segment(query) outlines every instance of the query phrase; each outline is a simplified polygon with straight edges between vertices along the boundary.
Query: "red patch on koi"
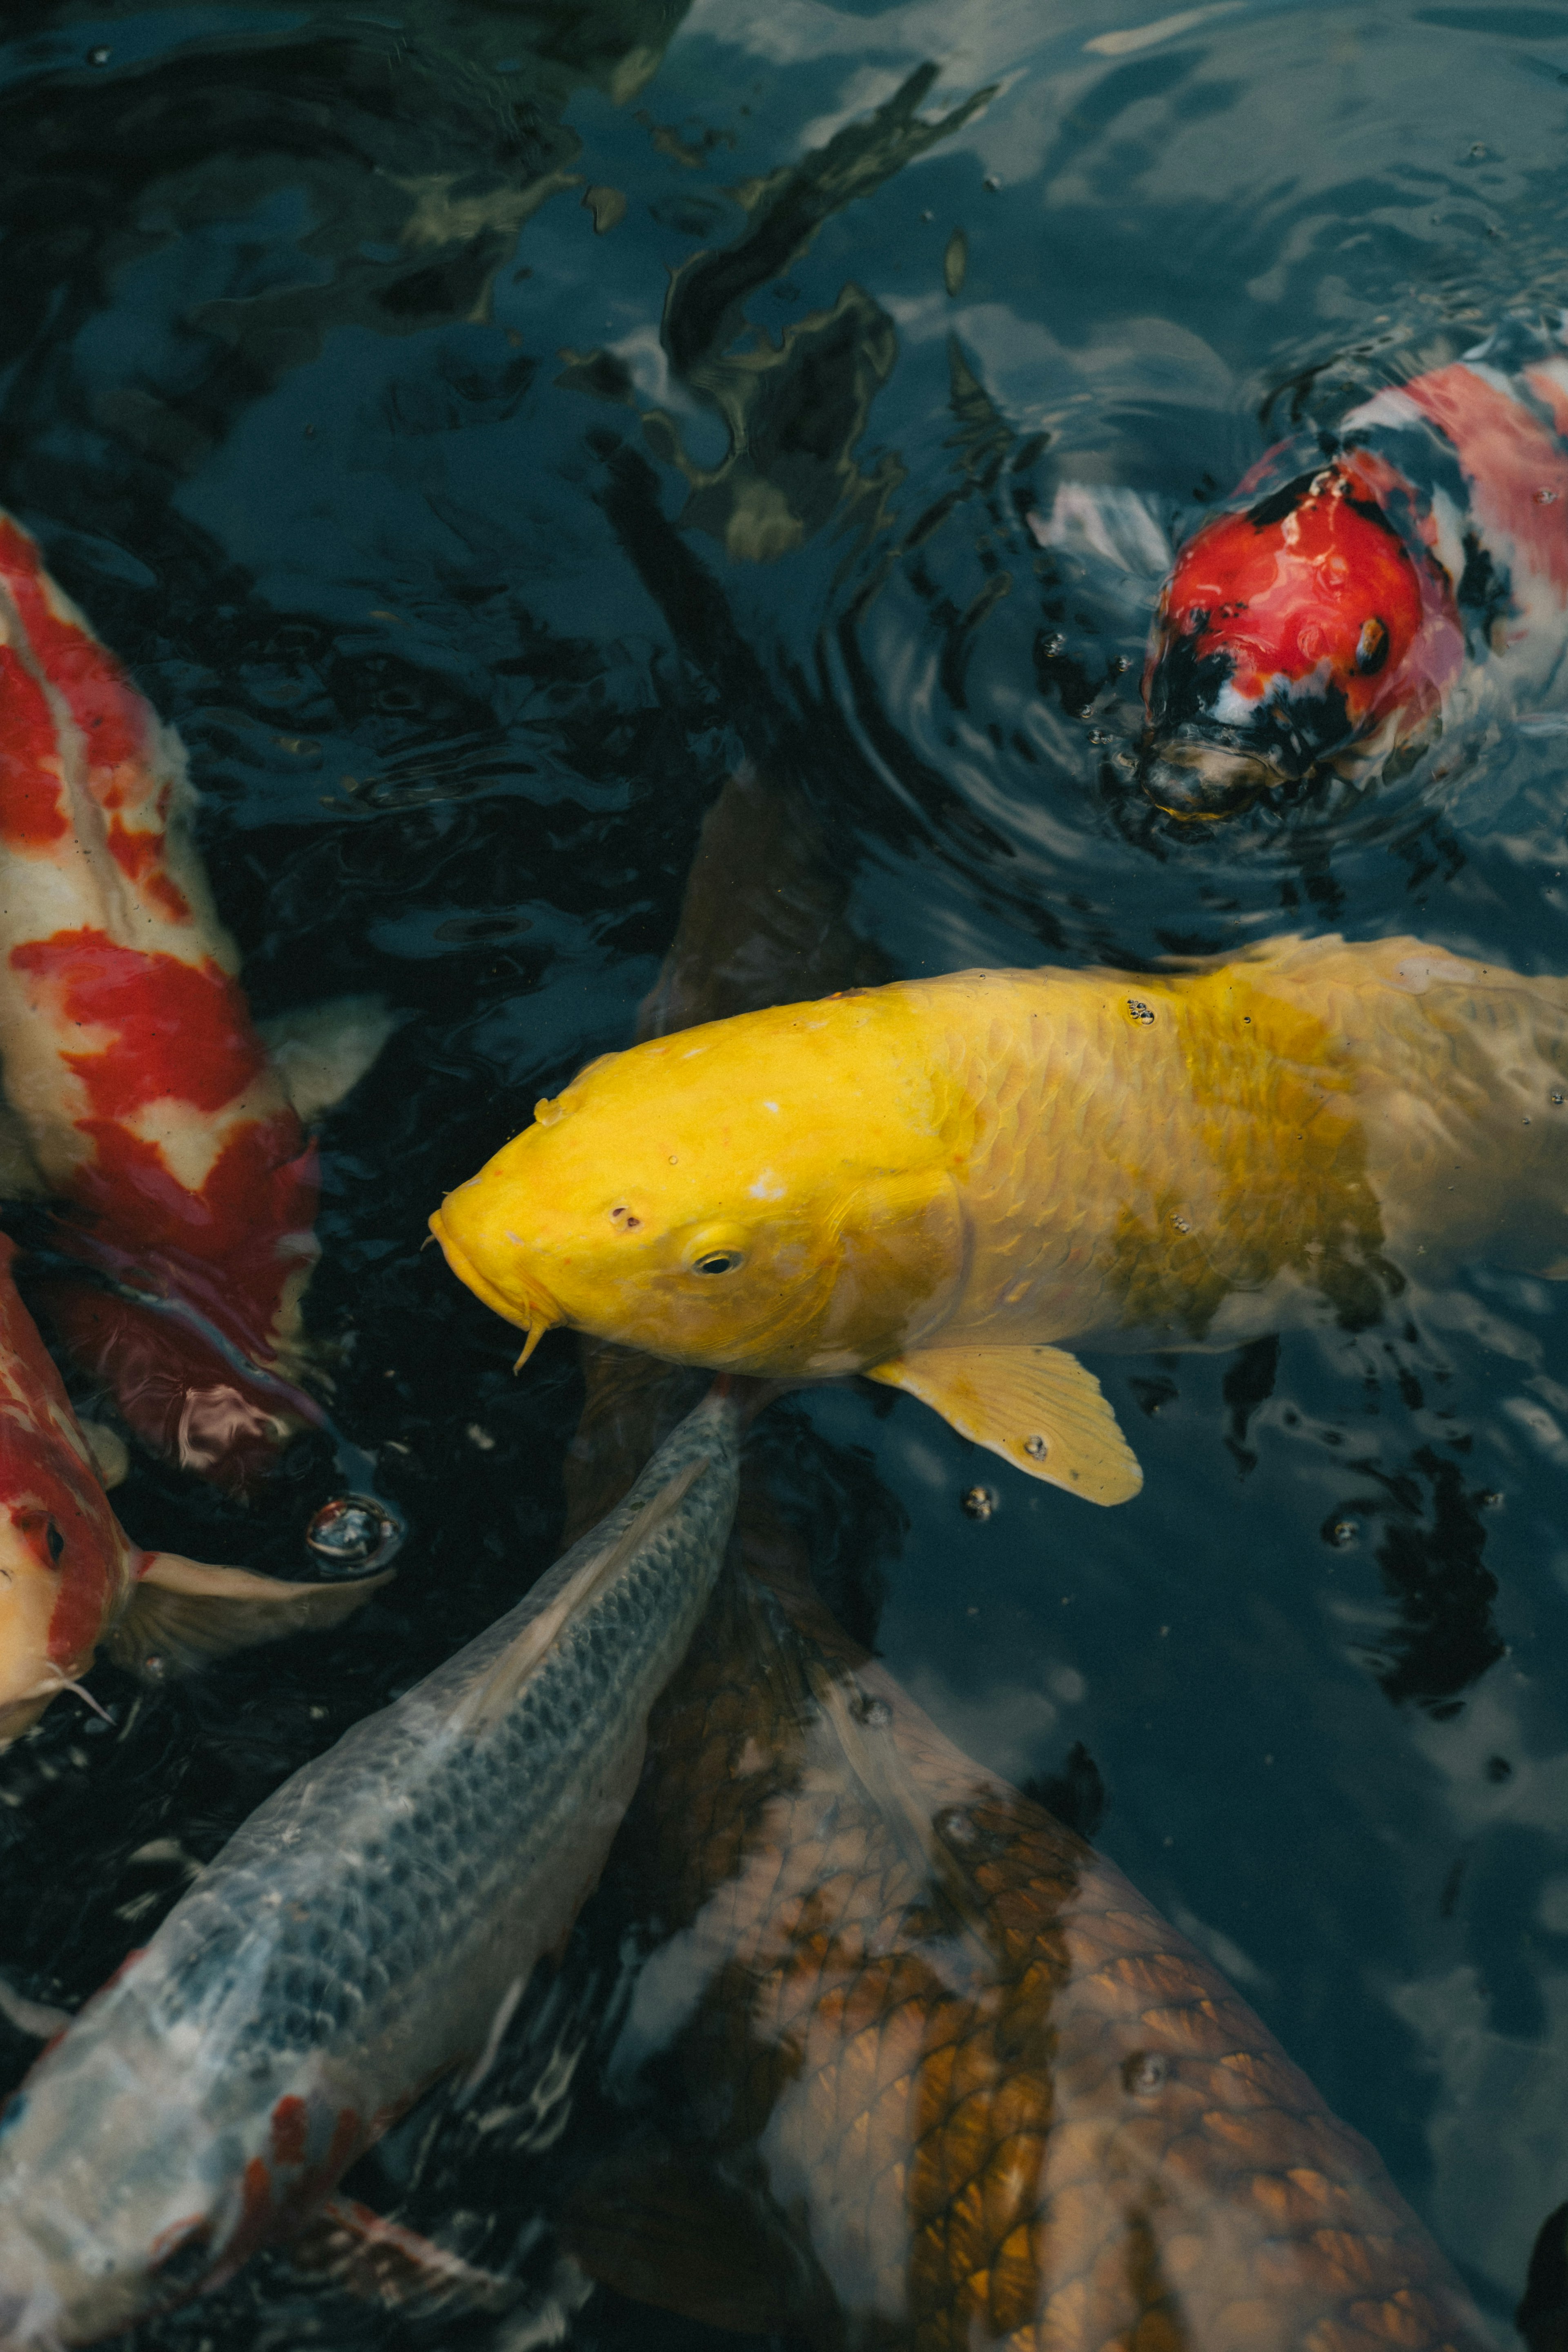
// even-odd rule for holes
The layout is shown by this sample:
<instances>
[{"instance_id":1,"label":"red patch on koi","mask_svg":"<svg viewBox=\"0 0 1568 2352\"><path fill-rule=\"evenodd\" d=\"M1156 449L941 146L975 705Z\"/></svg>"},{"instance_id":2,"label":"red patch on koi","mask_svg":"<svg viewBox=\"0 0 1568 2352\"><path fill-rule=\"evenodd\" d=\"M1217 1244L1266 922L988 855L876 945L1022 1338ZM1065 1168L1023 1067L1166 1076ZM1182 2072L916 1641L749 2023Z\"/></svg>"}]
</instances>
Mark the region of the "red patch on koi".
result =
<instances>
[{"instance_id":1,"label":"red patch on koi","mask_svg":"<svg viewBox=\"0 0 1568 2352\"><path fill-rule=\"evenodd\" d=\"M301 2176L285 2195L279 2208L279 2234L293 2236L329 2197L363 2147L378 2135L366 2131L358 2112L345 2108L337 2114L330 2146L320 2162Z\"/></svg>"},{"instance_id":2,"label":"red patch on koi","mask_svg":"<svg viewBox=\"0 0 1568 2352\"><path fill-rule=\"evenodd\" d=\"M1568 603L1568 456L1526 405L1460 362L1408 383L1405 394L1450 440L1471 486L1472 505L1484 533L1507 533Z\"/></svg>"},{"instance_id":3,"label":"red patch on koi","mask_svg":"<svg viewBox=\"0 0 1568 2352\"><path fill-rule=\"evenodd\" d=\"M149 875L143 886L143 895L164 913L173 921L182 923L191 920L191 909L183 894L162 867Z\"/></svg>"},{"instance_id":4,"label":"red patch on koi","mask_svg":"<svg viewBox=\"0 0 1568 2352\"><path fill-rule=\"evenodd\" d=\"M196 967L166 953L145 954L120 945L100 930L84 928L19 945L11 951L12 967L58 986L66 1019L110 1030L115 1043L98 1052L63 1056L86 1085L93 1110L100 1118L123 1119L152 1101L172 1097L210 1113L226 1107L264 1071L266 1062L241 990L209 957Z\"/></svg>"},{"instance_id":5,"label":"red patch on koi","mask_svg":"<svg viewBox=\"0 0 1568 2352\"><path fill-rule=\"evenodd\" d=\"M55 719L43 690L12 647L0 646L0 835L16 847L41 847L60 838L70 829L62 804L60 767Z\"/></svg>"},{"instance_id":6,"label":"red patch on koi","mask_svg":"<svg viewBox=\"0 0 1568 2352\"><path fill-rule=\"evenodd\" d=\"M89 1229L72 1234L67 1246L119 1276L154 1290L166 1287L190 1302L248 1352L266 1353L288 1278L318 1254L311 1228L320 1189L315 1146L305 1142L294 1113L287 1109L237 1127L216 1158L199 1193L181 1185L164 1162L161 1148L104 1119L78 1123L97 1146L95 1156L73 1178L72 1195Z\"/></svg>"},{"instance_id":7,"label":"red patch on koi","mask_svg":"<svg viewBox=\"0 0 1568 2352\"><path fill-rule=\"evenodd\" d=\"M271 2179L265 2159L255 2156L246 2164L241 2185L241 2211L236 2229L223 2252L222 2260L205 2284L210 2289L227 2284L272 2235L273 2221Z\"/></svg>"},{"instance_id":8,"label":"red patch on koi","mask_svg":"<svg viewBox=\"0 0 1568 2352\"><path fill-rule=\"evenodd\" d=\"M1221 515L1199 530L1177 557L1165 600L1168 632L1194 635L1199 656L1223 649L1232 654L1234 687L1249 699L1262 696L1275 677L1303 679L1326 660L1353 724L1406 693L1400 669L1422 629L1425 600L1415 563L1397 538L1325 483L1281 522L1258 529L1246 511ZM1374 618L1386 633L1386 646L1372 675L1357 671L1357 650L1364 626Z\"/></svg>"},{"instance_id":9,"label":"red patch on koi","mask_svg":"<svg viewBox=\"0 0 1568 2352\"><path fill-rule=\"evenodd\" d=\"M271 2122L271 2136L274 2164L281 2168L292 2168L305 2163L308 2149L309 2113L305 2101L298 2095L289 2094L279 2100L273 2112Z\"/></svg>"},{"instance_id":10,"label":"red patch on koi","mask_svg":"<svg viewBox=\"0 0 1568 2352\"><path fill-rule=\"evenodd\" d=\"M363 2136L363 2120L355 2109L345 2108L338 2112L331 2142L321 2168L320 2177L324 2188L334 2185L358 2151Z\"/></svg>"},{"instance_id":11,"label":"red patch on koi","mask_svg":"<svg viewBox=\"0 0 1568 2352\"><path fill-rule=\"evenodd\" d=\"M113 656L77 625L53 610L37 546L8 519L0 522L0 580L11 594L44 676L61 695L86 740L91 767L104 772L146 756L150 732L147 707Z\"/></svg>"},{"instance_id":12,"label":"red patch on koi","mask_svg":"<svg viewBox=\"0 0 1568 2352\"><path fill-rule=\"evenodd\" d=\"M156 902L174 921L189 920L189 904L162 867L163 835L157 832L127 830L116 814L111 815L106 836L110 852L126 877L140 887L144 898ZM104 796L107 806L117 807L121 796L116 787Z\"/></svg>"}]
</instances>

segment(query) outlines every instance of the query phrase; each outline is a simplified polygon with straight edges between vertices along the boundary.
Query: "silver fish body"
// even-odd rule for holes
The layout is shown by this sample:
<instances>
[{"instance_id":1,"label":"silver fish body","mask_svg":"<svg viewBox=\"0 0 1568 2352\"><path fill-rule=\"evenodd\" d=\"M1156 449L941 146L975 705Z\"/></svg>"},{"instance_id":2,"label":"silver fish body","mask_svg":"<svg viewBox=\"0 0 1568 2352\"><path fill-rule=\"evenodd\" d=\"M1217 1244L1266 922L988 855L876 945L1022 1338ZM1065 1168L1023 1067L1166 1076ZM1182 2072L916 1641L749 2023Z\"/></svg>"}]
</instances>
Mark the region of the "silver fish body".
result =
<instances>
[{"instance_id":1,"label":"silver fish body","mask_svg":"<svg viewBox=\"0 0 1568 2352\"><path fill-rule=\"evenodd\" d=\"M735 1504L741 1416L714 1393L682 1422L617 1508L571 1549L521 1603L417 1686L293 1777L244 1826L156 1933L37 2064L0 2120L0 2352L43 2352L95 2340L224 2282L261 2245L286 2240L311 2217L358 2154L434 2080L482 2056L499 2035L539 1956L561 1941L600 1869L640 1769L649 1708L683 1654L718 1574Z\"/></svg>"}]
</instances>

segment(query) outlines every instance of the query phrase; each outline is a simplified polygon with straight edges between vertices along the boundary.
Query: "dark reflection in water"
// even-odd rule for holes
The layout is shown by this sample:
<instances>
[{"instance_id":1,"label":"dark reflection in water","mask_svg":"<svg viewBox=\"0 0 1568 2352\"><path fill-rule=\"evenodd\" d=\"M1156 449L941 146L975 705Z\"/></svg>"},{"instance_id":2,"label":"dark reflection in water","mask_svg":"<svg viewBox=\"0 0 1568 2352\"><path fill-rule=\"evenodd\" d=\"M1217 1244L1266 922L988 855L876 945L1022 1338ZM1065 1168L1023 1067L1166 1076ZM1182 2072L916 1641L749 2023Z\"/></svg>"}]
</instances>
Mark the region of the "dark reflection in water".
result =
<instances>
[{"instance_id":1,"label":"dark reflection in water","mask_svg":"<svg viewBox=\"0 0 1568 2352\"><path fill-rule=\"evenodd\" d=\"M1343 1542L1359 1517L1377 1528L1376 1555L1388 1591L1398 1606L1399 1622L1379 1646L1375 1671L1389 1698L1449 1706L1505 1654L1490 1612L1498 1583L1483 1565L1486 1533L1482 1512L1497 1496L1468 1488L1461 1464L1423 1446L1402 1474L1373 1471L1383 1492L1350 1500L1324 1527L1330 1542Z\"/></svg>"},{"instance_id":2,"label":"dark reflection in water","mask_svg":"<svg viewBox=\"0 0 1568 2352\"><path fill-rule=\"evenodd\" d=\"M139 6L15 5L0 31L1 494L191 748L208 861L259 1012L374 987L411 1017L325 1141L325 1252L310 1313L336 1383L332 1408L412 1528L396 1583L341 1638L232 1662L151 1702L101 1671L117 1733L59 1705L0 1769L0 1969L36 2000L85 1998L271 1786L492 1619L554 1552L583 1381L564 1340L510 1381L509 1335L419 1251L426 1213L581 1063L652 1026L900 972L1227 951L1285 929L1405 932L1532 970L1568 971L1561 739L1500 729L1350 804L1194 837L1142 803L1130 769L1147 611L1167 544L1273 440L1461 351L1508 309L1563 300L1568 16L1554 9L1240 7L1141 40L1136 10L733 0L717 6ZM1556 1289L1477 1267L1414 1302L1404 1328L1100 1368L1148 1472L1135 1505L1093 1515L986 1465L994 1507L966 1516L975 1454L911 1405L844 1388L791 1402L760 1430L757 1478L835 1612L962 1753L1092 1827L1158 1909L1225 1973L1392 2172L1503 2328L1541 2221L1568 2190L1568 1770L1560 1666L1568 1612L1568 1385ZM638 2126L614 2055L655 1928L635 1838L518 2029L482 2115L412 2116L359 2185L570 2305L548 2217ZM247 1514L144 1461L121 1494L139 1538L286 1570L330 1466L311 1441ZM390 2317L310 2294L276 2261L145 2336L150 2345L409 2342ZM601 2294L566 2320L582 2346L735 2340ZM7 2082L29 2046L0 2022Z\"/></svg>"}]
</instances>

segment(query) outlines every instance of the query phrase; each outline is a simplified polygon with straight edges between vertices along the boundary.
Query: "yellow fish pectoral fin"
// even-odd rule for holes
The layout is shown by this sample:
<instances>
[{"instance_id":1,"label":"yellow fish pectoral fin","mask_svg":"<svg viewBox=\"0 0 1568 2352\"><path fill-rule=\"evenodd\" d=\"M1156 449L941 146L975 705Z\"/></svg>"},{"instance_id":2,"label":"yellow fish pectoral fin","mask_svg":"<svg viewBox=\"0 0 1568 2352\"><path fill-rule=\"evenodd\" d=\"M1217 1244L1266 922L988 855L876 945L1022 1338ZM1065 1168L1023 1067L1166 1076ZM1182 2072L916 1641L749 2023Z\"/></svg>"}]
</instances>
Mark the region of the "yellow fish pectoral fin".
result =
<instances>
[{"instance_id":1,"label":"yellow fish pectoral fin","mask_svg":"<svg viewBox=\"0 0 1568 2352\"><path fill-rule=\"evenodd\" d=\"M932 1408L960 1433L990 1450L1028 1474L1103 1507L1130 1500L1142 1487L1142 1473L1095 1377L1071 1355L1054 1347L993 1345L923 1349L871 1368L866 1377L905 1390Z\"/></svg>"}]
</instances>

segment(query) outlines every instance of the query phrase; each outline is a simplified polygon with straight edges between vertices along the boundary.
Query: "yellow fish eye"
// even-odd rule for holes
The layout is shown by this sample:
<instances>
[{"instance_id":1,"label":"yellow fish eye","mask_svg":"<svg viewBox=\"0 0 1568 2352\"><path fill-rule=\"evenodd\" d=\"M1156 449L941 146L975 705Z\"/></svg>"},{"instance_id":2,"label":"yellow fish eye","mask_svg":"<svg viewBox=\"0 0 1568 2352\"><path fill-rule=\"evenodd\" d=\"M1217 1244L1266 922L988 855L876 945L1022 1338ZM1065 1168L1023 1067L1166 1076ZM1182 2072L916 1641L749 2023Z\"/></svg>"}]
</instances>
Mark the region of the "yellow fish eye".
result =
<instances>
[{"instance_id":1,"label":"yellow fish eye","mask_svg":"<svg viewBox=\"0 0 1568 2352\"><path fill-rule=\"evenodd\" d=\"M683 1253L685 1265L689 1271L707 1276L721 1276L739 1270L746 1261L749 1234L731 1225L703 1228L691 1237Z\"/></svg>"}]
</instances>

